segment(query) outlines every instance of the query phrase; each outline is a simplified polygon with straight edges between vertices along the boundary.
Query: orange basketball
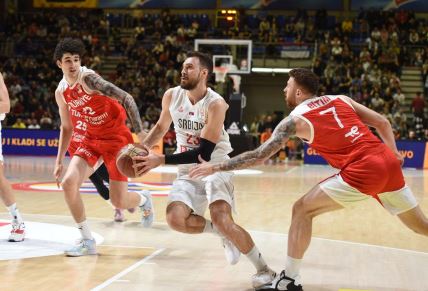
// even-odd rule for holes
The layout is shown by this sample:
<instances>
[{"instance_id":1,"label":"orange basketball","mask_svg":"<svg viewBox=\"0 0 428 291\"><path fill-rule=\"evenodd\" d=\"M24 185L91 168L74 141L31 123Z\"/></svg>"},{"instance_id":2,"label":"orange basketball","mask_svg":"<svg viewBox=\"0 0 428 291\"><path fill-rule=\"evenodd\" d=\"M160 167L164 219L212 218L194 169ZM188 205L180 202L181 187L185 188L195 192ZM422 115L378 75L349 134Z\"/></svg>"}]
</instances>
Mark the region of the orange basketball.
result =
<instances>
[{"instance_id":1,"label":"orange basketball","mask_svg":"<svg viewBox=\"0 0 428 291\"><path fill-rule=\"evenodd\" d=\"M116 160L116 164L120 173L130 178L135 178L136 176L135 170L134 170L133 166L134 162L133 162L132 158L138 155L142 156L146 156L148 153L140 144L136 143L134 144L129 144L123 147L118 154Z\"/></svg>"}]
</instances>

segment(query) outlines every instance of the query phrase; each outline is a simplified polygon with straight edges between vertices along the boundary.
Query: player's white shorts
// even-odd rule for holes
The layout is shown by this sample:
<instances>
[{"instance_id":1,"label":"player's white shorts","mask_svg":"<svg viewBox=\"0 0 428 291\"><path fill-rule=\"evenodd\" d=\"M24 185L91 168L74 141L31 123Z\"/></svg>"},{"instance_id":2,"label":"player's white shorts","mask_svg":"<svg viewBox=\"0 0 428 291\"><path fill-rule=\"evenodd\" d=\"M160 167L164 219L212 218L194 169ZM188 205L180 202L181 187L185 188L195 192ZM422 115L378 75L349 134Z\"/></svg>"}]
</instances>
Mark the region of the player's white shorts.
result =
<instances>
[{"instance_id":1,"label":"player's white shorts","mask_svg":"<svg viewBox=\"0 0 428 291\"><path fill-rule=\"evenodd\" d=\"M327 179L319 184L321 189L331 198L342 206L347 207L351 206L354 203L362 201L373 197L363 193L346 183L339 174L338 174ZM403 188L396 191L381 193L377 195L384 208L388 210L391 214L396 215L407 211L417 206L418 203L411 190L406 184Z\"/></svg>"},{"instance_id":2,"label":"player's white shorts","mask_svg":"<svg viewBox=\"0 0 428 291\"><path fill-rule=\"evenodd\" d=\"M169 203L178 201L182 202L191 208L195 214L203 216L209 204L219 200L225 200L235 211L234 187L232 181L233 173L229 172L218 172L201 179L190 179L185 176L183 177L178 177L173 183L169 196Z\"/></svg>"}]
</instances>

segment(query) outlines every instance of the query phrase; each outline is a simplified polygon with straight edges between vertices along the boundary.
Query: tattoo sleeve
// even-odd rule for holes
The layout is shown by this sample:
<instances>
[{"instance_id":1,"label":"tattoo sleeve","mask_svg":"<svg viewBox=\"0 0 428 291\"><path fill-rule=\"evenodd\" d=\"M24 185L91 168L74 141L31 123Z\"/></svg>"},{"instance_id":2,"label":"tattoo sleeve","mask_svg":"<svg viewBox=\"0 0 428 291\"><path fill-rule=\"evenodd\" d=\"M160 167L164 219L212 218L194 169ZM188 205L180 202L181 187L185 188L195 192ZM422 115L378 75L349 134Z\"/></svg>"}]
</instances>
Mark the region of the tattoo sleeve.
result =
<instances>
[{"instance_id":1,"label":"tattoo sleeve","mask_svg":"<svg viewBox=\"0 0 428 291\"><path fill-rule=\"evenodd\" d=\"M94 74L89 74L84 77L84 80L89 89L95 90L100 92L105 95L114 99L118 100L125 109L136 134L140 133L143 129L142 123L138 109L134 99L131 95L113 84L105 80L98 75Z\"/></svg>"},{"instance_id":2,"label":"tattoo sleeve","mask_svg":"<svg viewBox=\"0 0 428 291\"><path fill-rule=\"evenodd\" d=\"M256 149L255 150L246 152L234 157L231 159L223 162L214 166L214 171L225 171L245 168L262 163L262 162L270 157L283 147L284 144L288 141L289 137L295 135L296 131L296 127L295 123L291 117L287 117L278 124L273 133L271 137L263 144Z\"/></svg>"}]
</instances>

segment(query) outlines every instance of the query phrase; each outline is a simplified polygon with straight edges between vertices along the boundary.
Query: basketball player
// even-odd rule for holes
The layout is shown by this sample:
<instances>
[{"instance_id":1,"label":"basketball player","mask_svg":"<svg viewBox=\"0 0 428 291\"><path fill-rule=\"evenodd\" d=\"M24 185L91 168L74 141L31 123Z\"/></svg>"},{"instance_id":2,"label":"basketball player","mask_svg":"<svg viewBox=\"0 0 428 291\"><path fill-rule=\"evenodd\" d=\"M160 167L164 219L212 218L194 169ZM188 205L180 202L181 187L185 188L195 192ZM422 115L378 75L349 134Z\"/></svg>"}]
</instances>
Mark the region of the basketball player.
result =
<instances>
[{"instance_id":1,"label":"basketball player","mask_svg":"<svg viewBox=\"0 0 428 291\"><path fill-rule=\"evenodd\" d=\"M211 159L215 161L223 161L229 159L228 155L232 150L228 136L223 125L226 111L229 107L221 96L206 86L213 69L212 59L208 55L197 52L191 52L183 63L180 86L170 89L164 94L162 102L162 110L159 120L144 140L144 144L150 147L156 144L165 134L173 121L176 133L177 145L176 153L171 155L158 155L152 152L148 156L135 158L137 173L142 174L161 164L180 164L178 176L174 182L169 197L170 201L166 213L168 225L174 230L191 234L206 232L215 233L221 236L228 261L232 264L237 264L241 252L245 254L258 270L252 279L253 286L257 287L272 281L275 274L268 267L248 232L235 223L232 217L232 211L234 204L232 177L232 173L228 172L211 175L203 181L189 178L188 171L192 163L198 162L198 155L202 155L206 159ZM208 204L212 221L206 220L203 216Z\"/></svg>"},{"instance_id":2,"label":"basketball player","mask_svg":"<svg viewBox=\"0 0 428 291\"><path fill-rule=\"evenodd\" d=\"M191 170L190 177L197 177L211 175L216 172L244 168L261 163L277 152L291 136L296 136L308 143L334 167L340 169L339 173L319 183L294 204L291 224L288 239L288 254L285 269L272 283L262 287L258 290L302 290L299 272L301 261L311 239L312 221L318 215L345 207L354 203L373 197L390 213L397 216L405 225L419 234L428 235L428 220L422 212L411 190L405 183L401 168L403 159L396 147L391 126L386 118L343 95L317 97L318 77L308 69L294 69L289 72L290 77L284 90L285 98L288 106L295 109L275 129L272 138L255 150L241 154L229 160L214 164L206 163L197 166ZM365 124L375 128L382 139L384 143L374 136Z\"/></svg>"},{"instance_id":3,"label":"basketball player","mask_svg":"<svg viewBox=\"0 0 428 291\"><path fill-rule=\"evenodd\" d=\"M109 182L109 176L108 171L104 163L101 164L94 172L89 178L97 190L98 194L106 201L111 203L110 198L109 188L103 182ZM84 138L86 131L80 126L79 119L74 116L71 116L71 120L73 125L73 129L72 136L68 150L67 149L71 158L79 147ZM125 220L124 211L118 208L114 208L114 221L118 222L122 222ZM133 214L134 208L127 210Z\"/></svg>"},{"instance_id":4,"label":"basketball player","mask_svg":"<svg viewBox=\"0 0 428 291\"><path fill-rule=\"evenodd\" d=\"M8 240L11 242L20 242L24 240L25 234L25 227L24 222L18 209L16 205L16 201L14 196L12 192L11 186L9 182L6 178L4 174L4 161L2 153L1 136L1 122L0 125L0 195L12 218L12 228L11 233ZM5 116L10 110L10 103L8 91L3 78L3 76L0 72L0 120L4 120Z\"/></svg>"},{"instance_id":5,"label":"basketball player","mask_svg":"<svg viewBox=\"0 0 428 291\"><path fill-rule=\"evenodd\" d=\"M115 162L117 154L122 147L133 142L131 134L125 123L127 113L139 138L143 140L145 136L136 104L133 97L85 67L81 66L81 57L84 52L84 46L81 40L65 38L57 44L54 54L54 59L64 75L55 93L56 101L59 107L61 126L59 146L54 172L58 184L62 172L64 155L69 145L73 130L73 117L77 128L84 129L85 133L79 146L74 153L61 184L65 194L65 198L74 219L78 225L82 238L78 245L64 253L69 256L79 256L96 254L96 245L86 221L84 206L78 190L84 180L92 171L101 158L105 164L110 175L109 185L111 202L115 207L123 209L133 208L139 206L143 211L143 225L147 227L153 223L153 212L151 198L149 191L135 192L127 192L127 177L121 175L116 166Z\"/></svg>"}]
</instances>

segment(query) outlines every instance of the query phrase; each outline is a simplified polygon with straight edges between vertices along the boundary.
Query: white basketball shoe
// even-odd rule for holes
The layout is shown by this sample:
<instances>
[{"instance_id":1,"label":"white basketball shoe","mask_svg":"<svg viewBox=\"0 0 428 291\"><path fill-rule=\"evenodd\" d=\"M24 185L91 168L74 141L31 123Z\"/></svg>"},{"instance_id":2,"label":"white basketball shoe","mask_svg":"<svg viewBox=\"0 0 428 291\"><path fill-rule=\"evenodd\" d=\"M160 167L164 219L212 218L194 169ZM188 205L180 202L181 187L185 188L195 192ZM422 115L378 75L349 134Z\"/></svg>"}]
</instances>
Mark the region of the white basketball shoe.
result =
<instances>
[{"instance_id":1,"label":"white basketball shoe","mask_svg":"<svg viewBox=\"0 0 428 291\"><path fill-rule=\"evenodd\" d=\"M24 240L25 236L25 226L23 222L19 223L18 222L18 221L14 219L11 224L12 225L12 229L10 235L8 239L9 242L20 242Z\"/></svg>"}]
</instances>

